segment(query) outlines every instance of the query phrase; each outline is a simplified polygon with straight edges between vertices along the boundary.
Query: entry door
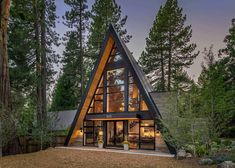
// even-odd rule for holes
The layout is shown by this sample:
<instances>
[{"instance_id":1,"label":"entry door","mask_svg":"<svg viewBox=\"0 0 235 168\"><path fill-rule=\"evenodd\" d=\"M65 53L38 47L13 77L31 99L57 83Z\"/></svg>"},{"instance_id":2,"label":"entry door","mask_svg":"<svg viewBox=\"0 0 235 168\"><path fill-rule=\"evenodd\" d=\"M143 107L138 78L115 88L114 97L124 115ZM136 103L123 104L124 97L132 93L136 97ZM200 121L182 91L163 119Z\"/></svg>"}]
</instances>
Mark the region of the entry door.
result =
<instances>
[{"instance_id":1,"label":"entry door","mask_svg":"<svg viewBox=\"0 0 235 168\"><path fill-rule=\"evenodd\" d=\"M122 146L122 144L124 137L123 130L124 126L123 125L123 121L108 121L107 124L107 146L113 146L115 147Z\"/></svg>"}]
</instances>

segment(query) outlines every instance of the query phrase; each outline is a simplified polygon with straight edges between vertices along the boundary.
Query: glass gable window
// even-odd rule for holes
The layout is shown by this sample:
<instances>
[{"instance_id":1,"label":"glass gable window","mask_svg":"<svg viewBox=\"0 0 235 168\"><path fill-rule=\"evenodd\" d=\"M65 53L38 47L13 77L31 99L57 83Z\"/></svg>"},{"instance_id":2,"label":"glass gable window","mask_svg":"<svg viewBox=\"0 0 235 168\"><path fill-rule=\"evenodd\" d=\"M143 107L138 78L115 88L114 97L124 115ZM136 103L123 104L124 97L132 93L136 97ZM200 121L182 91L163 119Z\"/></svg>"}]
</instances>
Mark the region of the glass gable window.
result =
<instances>
[{"instance_id":1,"label":"glass gable window","mask_svg":"<svg viewBox=\"0 0 235 168\"><path fill-rule=\"evenodd\" d=\"M129 77L129 107L128 105L129 111L138 111L139 109L139 90L136 84L134 83L133 78L134 77Z\"/></svg>"},{"instance_id":2,"label":"glass gable window","mask_svg":"<svg viewBox=\"0 0 235 168\"><path fill-rule=\"evenodd\" d=\"M88 111L89 114L95 113L114 112L131 112L148 111L148 108L141 94L135 79L131 73L131 70L124 65L128 65L123 61L123 58L121 54L115 46L114 46L108 59L108 61L104 71L101 79L98 85L94 95L89 106Z\"/></svg>"},{"instance_id":3,"label":"glass gable window","mask_svg":"<svg viewBox=\"0 0 235 168\"><path fill-rule=\"evenodd\" d=\"M124 68L118 68L120 69L116 69L108 71L107 72L107 112L123 112L124 110L124 90L125 92L124 85Z\"/></svg>"},{"instance_id":4,"label":"glass gable window","mask_svg":"<svg viewBox=\"0 0 235 168\"><path fill-rule=\"evenodd\" d=\"M121 53L114 47L109 58L108 63L109 64L113 64L119 62L121 62L123 59Z\"/></svg>"},{"instance_id":5,"label":"glass gable window","mask_svg":"<svg viewBox=\"0 0 235 168\"><path fill-rule=\"evenodd\" d=\"M140 93L137 85L134 80L133 76L129 73L128 78L129 87L128 100L128 111L147 111L148 109L148 108Z\"/></svg>"},{"instance_id":6,"label":"glass gable window","mask_svg":"<svg viewBox=\"0 0 235 168\"><path fill-rule=\"evenodd\" d=\"M103 77L102 77L96 91L91 103L89 108L88 113L103 113L103 102L104 98L103 93L104 95L103 88Z\"/></svg>"}]
</instances>

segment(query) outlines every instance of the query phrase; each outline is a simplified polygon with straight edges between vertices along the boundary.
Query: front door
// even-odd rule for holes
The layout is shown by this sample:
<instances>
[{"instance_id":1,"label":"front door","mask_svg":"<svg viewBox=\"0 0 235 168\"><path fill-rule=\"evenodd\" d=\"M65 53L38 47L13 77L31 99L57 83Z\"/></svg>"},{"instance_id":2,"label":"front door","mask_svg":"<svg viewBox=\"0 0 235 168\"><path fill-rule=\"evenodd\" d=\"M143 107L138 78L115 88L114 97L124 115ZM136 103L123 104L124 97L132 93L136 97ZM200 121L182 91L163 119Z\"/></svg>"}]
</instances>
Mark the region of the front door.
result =
<instances>
[{"instance_id":1,"label":"front door","mask_svg":"<svg viewBox=\"0 0 235 168\"><path fill-rule=\"evenodd\" d=\"M107 146L120 147L122 146L122 143L124 139L124 135L123 130L124 126L123 125L123 121L108 121L107 124Z\"/></svg>"}]
</instances>

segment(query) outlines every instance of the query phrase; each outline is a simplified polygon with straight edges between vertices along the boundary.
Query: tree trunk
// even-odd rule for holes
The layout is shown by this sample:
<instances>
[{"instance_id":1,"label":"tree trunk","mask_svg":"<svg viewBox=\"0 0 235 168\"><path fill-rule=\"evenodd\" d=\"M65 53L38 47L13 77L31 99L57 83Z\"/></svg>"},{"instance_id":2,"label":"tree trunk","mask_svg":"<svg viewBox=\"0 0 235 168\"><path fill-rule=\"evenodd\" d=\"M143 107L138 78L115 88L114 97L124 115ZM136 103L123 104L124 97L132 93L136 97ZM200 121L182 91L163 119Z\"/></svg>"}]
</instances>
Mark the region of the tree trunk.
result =
<instances>
[{"instance_id":1,"label":"tree trunk","mask_svg":"<svg viewBox=\"0 0 235 168\"><path fill-rule=\"evenodd\" d=\"M172 66L172 45L171 30L169 33L169 51L168 66L168 88L167 88L169 92L171 89L171 78L172 68L171 70Z\"/></svg>"},{"instance_id":2,"label":"tree trunk","mask_svg":"<svg viewBox=\"0 0 235 168\"><path fill-rule=\"evenodd\" d=\"M7 42L7 32L8 22L10 7L10 0L2 0L0 6L0 103L1 109L9 110L9 105L10 91L9 72L8 61Z\"/></svg>"},{"instance_id":3,"label":"tree trunk","mask_svg":"<svg viewBox=\"0 0 235 168\"><path fill-rule=\"evenodd\" d=\"M15 124L12 118L12 112L10 98L10 89L9 68L8 58L7 45L7 38L8 40L7 34L8 22L10 11L10 5L11 1L9 0L1 0L0 3L0 117L4 116L8 117L5 119L9 119L11 130L9 137L7 137L7 145L3 147L5 148L4 152L8 154L15 154L20 152L19 143L18 139L16 136L16 129ZM2 140L1 138L0 147L1 153L2 155ZM4 126L1 125L1 128L4 132ZM11 137L11 135L15 136L16 137ZM0 122L2 124L1 119Z\"/></svg>"},{"instance_id":4,"label":"tree trunk","mask_svg":"<svg viewBox=\"0 0 235 168\"><path fill-rule=\"evenodd\" d=\"M43 141L42 134L44 134L47 128L46 129L47 121L47 106L46 95L47 87L46 83L47 79L47 75L46 58L46 29L45 12L45 2L46 1L42 0L42 4L41 19L41 93L42 99L41 97L42 102L41 107L42 111L41 124L41 151L43 148Z\"/></svg>"},{"instance_id":5,"label":"tree trunk","mask_svg":"<svg viewBox=\"0 0 235 168\"><path fill-rule=\"evenodd\" d=\"M162 88L161 88L164 93L165 89L165 78L164 65L164 61L163 50L162 46L163 47L162 39L160 43L161 43L161 47L160 45L161 49L160 50L161 54L160 52L161 56L161 82ZM163 38L161 37L160 37L161 39Z\"/></svg>"},{"instance_id":6,"label":"tree trunk","mask_svg":"<svg viewBox=\"0 0 235 168\"><path fill-rule=\"evenodd\" d=\"M33 2L34 8L34 12L35 16L34 21L35 39L36 49L35 47L36 63L36 85L37 109L37 120L40 124L39 120L40 122L42 118L42 98L41 93L42 95L41 80L41 62L40 45L39 27L39 19L38 8L38 4L37 0L34 0Z\"/></svg>"},{"instance_id":7,"label":"tree trunk","mask_svg":"<svg viewBox=\"0 0 235 168\"><path fill-rule=\"evenodd\" d=\"M8 22L10 7L10 0L2 0L4 1L0 1L0 123L1 125L1 121L2 113L6 111L8 113L10 112L9 103L10 92L9 73L8 62L7 43L7 30ZM2 155L2 138L1 137L0 143L0 158ZM2 129L3 129L1 126L0 124L0 129ZM0 130L0 134L2 131Z\"/></svg>"},{"instance_id":8,"label":"tree trunk","mask_svg":"<svg viewBox=\"0 0 235 168\"><path fill-rule=\"evenodd\" d=\"M82 20L82 9L83 11L82 7L83 9L82 4L83 6L82 1L80 1L80 14L79 18L80 16L79 20L80 34L79 32L80 38L80 52L81 64L80 62L81 68L80 66L81 70L80 68L81 78L81 96L80 94L81 98L80 99L82 98L84 90L83 91L84 87L84 79L83 64L83 42L82 37L83 39L82 34L83 29Z\"/></svg>"},{"instance_id":9,"label":"tree trunk","mask_svg":"<svg viewBox=\"0 0 235 168\"><path fill-rule=\"evenodd\" d=\"M43 120L45 120L47 116L46 112L47 108L46 94L47 88L47 76L46 55L46 29L45 12L45 1L43 0L42 3L41 21L41 66L41 73L42 95L42 114Z\"/></svg>"}]
</instances>

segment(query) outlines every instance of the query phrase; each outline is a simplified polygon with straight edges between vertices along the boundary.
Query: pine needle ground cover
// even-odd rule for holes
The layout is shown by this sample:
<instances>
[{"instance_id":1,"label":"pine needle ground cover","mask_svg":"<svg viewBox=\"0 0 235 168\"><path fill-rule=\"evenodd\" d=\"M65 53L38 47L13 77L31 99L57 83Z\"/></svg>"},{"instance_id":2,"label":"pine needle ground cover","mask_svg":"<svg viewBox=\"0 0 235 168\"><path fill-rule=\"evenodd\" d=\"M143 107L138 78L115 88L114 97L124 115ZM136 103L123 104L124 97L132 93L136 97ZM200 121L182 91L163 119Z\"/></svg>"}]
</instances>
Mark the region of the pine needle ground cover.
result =
<instances>
[{"instance_id":1,"label":"pine needle ground cover","mask_svg":"<svg viewBox=\"0 0 235 168\"><path fill-rule=\"evenodd\" d=\"M112 153L104 152L86 151L82 151L62 149L50 149L34 153L26 154L11 156L0 158L0 168L74 168L72 167L81 168L132 168L190 168L198 168L202 167L205 168L209 168L206 166L202 166L198 165L198 161L194 159L182 160L177 161L173 158L168 158L152 156L132 155L128 154ZM214 166L209 166L211 168Z\"/></svg>"}]
</instances>

